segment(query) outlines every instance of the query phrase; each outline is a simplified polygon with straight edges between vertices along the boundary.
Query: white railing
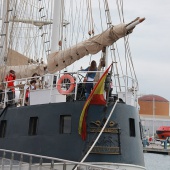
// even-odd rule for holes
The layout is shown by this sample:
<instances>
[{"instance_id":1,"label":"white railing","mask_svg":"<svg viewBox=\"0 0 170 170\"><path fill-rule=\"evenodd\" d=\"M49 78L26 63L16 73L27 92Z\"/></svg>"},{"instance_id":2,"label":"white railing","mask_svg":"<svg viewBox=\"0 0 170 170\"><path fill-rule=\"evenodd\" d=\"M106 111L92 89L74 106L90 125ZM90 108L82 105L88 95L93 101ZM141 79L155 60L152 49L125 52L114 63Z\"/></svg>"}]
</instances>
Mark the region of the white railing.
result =
<instances>
[{"instance_id":1,"label":"white railing","mask_svg":"<svg viewBox=\"0 0 170 170\"><path fill-rule=\"evenodd\" d=\"M15 91L15 97L11 99L11 103L16 104L16 106L33 105L37 104L52 103L63 102L70 98L73 100L86 100L85 95L80 96L79 92L80 90L85 91L85 84L89 82L83 82L84 76L86 75L87 71L79 71L77 72L68 72L53 74L47 74L43 76L32 77L20 79L15 80L14 82L15 86L14 85ZM118 97L118 98L122 98L123 101L128 104L137 107L137 83L131 78L127 76L120 77L114 76L115 77L111 77L113 84L113 90L112 95L114 95ZM8 98L9 88L7 87L8 83L9 82L5 82L2 84L1 82L0 93L0 107L5 108L6 104L10 102ZM73 81L67 81L67 79L64 79L64 81L60 87L59 79L64 75L70 75L74 78ZM33 78L37 78L37 87L36 91L30 89L30 82ZM29 91L29 101L26 101L26 96L28 89ZM67 91L68 94L60 94L64 92L63 91ZM68 90L71 85L72 87L71 91L68 91L66 90ZM39 95L38 100L37 100L36 96ZM100 75L104 72L100 71ZM80 89L80 84L81 86L82 89ZM117 82L119 79L119 83ZM45 100L44 96L46 96ZM61 91L57 90L60 89Z\"/></svg>"},{"instance_id":2,"label":"white railing","mask_svg":"<svg viewBox=\"0 0 170 170\"><path fill-rule=\"evenodd\" d=\"M32 154L8 150L0 149L0 169L3 170L52 170L145 170L145 167L140 166L131 164L115 163L98 162L88 163L82 163L63 159L50 157L39 155Z\"/></svg>"}]
</instances>

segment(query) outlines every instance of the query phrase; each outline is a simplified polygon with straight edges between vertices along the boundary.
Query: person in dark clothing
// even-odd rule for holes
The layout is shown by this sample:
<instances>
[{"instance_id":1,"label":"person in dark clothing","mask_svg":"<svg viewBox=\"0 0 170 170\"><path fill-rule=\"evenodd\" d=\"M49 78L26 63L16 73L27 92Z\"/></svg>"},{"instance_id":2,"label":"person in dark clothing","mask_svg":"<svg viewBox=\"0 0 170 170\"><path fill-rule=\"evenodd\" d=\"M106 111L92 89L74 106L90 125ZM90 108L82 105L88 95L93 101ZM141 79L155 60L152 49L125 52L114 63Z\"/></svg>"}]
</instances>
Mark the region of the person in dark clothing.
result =
<instances>
[{"instance_id":1,"label":"person in dark clothing","mask_svg":"<svg viewBox=\"0 0 170 170\"><path fill-rule=\"evenodd\" d=\"M97 72L90 72L92 73L87 73L86 76L87 80L85 85L86 89L86 95L85 93L86 96L86 100L88 98L89 94L90 94L92 89L93 89L93 83L96 73ZM96 61L93 60L91 63L91 65L85 69L82 69L82 71L97 71L97 66Z\"/></svg>"},{"instance_id":2,"label":"person in dark clothing","mask_svg":"<svg viewBox=\"0 0 170 170\"><path fill-rule=\"evenodd\" d=\"M106 98L113 96L112 95L113 86L112 82L111 75L109 72L106 78L105 83L105 84L104 88L106 92Z\"/></svg>"},{"instance_id":3,"label":"person in dark clothing","mask_svg":"<svg viewBox=\"0 0 170 170\"><path fill-rule=\"evenodd\" d=\"M4 87L3 83L0 83L0 107L4 104L2 103L4 98Z\"/></svg>"}]
</instances>

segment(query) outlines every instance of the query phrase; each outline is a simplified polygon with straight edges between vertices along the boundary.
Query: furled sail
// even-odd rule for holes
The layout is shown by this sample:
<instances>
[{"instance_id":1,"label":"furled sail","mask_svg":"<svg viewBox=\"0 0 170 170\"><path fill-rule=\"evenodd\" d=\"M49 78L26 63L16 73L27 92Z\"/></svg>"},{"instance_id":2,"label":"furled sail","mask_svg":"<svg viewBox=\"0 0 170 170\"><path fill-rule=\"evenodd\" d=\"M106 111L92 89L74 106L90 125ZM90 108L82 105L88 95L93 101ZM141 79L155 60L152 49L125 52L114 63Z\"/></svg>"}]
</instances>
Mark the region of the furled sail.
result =
<instances>
[{"instance_id":1,"label":"furled sail","mask_svg":"<svg viewBox=\"0 0 170 170\"><path fill-rule=\"evenodd\" d=\"M9 49L8 52L6 64L8 66L16 66L19 65L17 66L22 65L28 65L28 62L29 58L16 51L12 49Z\"/></svg>"},{"instance_id":2,"label":"furled sail","mask_svg":"<svg viewBox=\"0 0 170 170\"><path fill-rule=\"evenodd\" d=\"M89 39L75 45L65 50L59 51L52 53L48 56L48 65L47 63L48 72L53 73L62 69L65 68L81 58L89 54L95 54L102 50L103 47L108 46L112 44L118 40L120 38L124 37L127 33L126 24L122 24L124 23L120 24L115 26L113 26L102 33L95 36Z\"/></svg>"},{"instance_id":3,"label":"furled sail","mask_svg":"<svg viewBox=\"0 0 170 170\"><path fill-rule=\"evenodd\" d=\"M37 62L33 60L31 64L29 64L29 58L16 51L12 49L8 49L8 55L6 63L6 65L1 66L0 69L0 80L1 82L4 81L4 77L7 75L10 70L14 70L17 78L19 79L21 78L25 78L30 77L35 73L39 74L39 75L43 76L45 73L46 64L35 63Z\"/></svg>"},{"instance_id":4,"label":"furled sail","mask_svg":"<svg viewBox=\"0 0 170 170\"><path fill-rule=\"evenodd\" d=\"M17 79L31 77L34 73L38 73L41 77L42 76L46 73L45 72L46 65L42 64L39 65L35 64L32 64L30 65L13 66L2 66L0 69L0 81L3 82L4 80L5 75L7 75L10 70L14 70L16 75L16 77Z\"/></svg>"}]
</instances>

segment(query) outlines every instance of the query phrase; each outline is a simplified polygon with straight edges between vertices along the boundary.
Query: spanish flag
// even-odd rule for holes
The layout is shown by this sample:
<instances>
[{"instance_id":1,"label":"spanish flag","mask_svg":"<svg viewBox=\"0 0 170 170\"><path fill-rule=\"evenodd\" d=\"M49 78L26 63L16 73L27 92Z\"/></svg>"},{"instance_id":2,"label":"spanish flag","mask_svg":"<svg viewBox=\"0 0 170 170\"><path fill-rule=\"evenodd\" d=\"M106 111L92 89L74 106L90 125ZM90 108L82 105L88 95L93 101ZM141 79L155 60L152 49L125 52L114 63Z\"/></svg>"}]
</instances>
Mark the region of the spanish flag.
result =
<instances>
[{"instance_id":1,"label":"spanish flag","mask_svg":"<svg viewBox=\"0 0 170 170\"><path fill-rule=\"evenodd\" d=\"M103 74L101 78L100 78L98 82L93 89L85 103L82 111L80 116L79 125L79 130L78 128L79 133L84 141L86 138L86 118L89 105L92 104L104 105L106 104L106 100L104 98L104 83L109 70L112 64L108 67L108 68Z\"/></svg>"}]
</instances>

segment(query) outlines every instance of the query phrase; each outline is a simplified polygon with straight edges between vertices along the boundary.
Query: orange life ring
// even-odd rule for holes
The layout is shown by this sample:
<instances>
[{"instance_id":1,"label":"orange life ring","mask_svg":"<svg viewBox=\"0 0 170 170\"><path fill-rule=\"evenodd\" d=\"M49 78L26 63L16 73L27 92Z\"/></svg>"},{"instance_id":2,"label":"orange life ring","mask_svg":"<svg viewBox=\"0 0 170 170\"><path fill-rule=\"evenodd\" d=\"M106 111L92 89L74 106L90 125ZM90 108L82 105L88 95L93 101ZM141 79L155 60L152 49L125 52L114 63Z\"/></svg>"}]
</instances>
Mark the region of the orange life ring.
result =
<instances>
[{"instance_id":1,"label":"orange life ring","mask_svg":"<svg viewBox=\"0 0 170 170\"><path fill-rule=\"evenodd\" d=\"M75 86L75 80L74 79L71 75L67 74L63 74L65 75L61 76L57 83L57 89L59 93L64 95L69 94L74 90ZM70 82L70 85L68 90L63 90L62 87L63 81L66 80L67 78Z\"/></svg>"}]
</instances>

